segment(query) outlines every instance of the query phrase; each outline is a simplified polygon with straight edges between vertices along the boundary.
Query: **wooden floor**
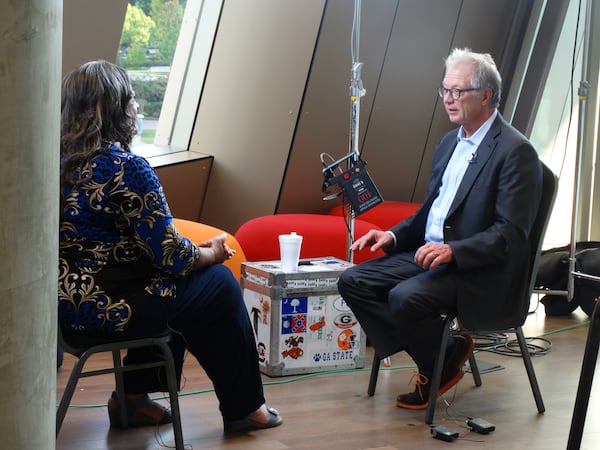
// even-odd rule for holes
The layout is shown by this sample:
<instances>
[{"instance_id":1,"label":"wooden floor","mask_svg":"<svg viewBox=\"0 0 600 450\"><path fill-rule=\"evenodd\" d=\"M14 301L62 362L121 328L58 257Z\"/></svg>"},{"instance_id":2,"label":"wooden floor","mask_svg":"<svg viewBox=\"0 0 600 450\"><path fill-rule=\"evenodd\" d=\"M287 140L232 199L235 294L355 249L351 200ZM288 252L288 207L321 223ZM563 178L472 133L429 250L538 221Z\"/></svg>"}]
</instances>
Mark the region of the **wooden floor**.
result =
<instances>
[{"instance_id":1,"label":"wooden floor","mask_svg":"<svg viewBox=\"0 0 600 450\"><path fill-rule=\"evenodd\" d=\"M438 401L435 424L447 426L459 432L459 439L451 444L431 438L430 429L424 422L424 412L398 409L394 404L395 395L413 389L409 384L414 366L403 352L392 357L392 369L380 372L376 394L370 398L366 393L373 349L367 347L366 368L351 371L276 378L264 377L266 395L270 405L279 409L284 419L284 424L276 429L264 430L234 437L224 437L216 400L209 381L192 357L188 358L184 369L185 385L181 394L181 404L184 438L188 449L259 449L263 450L340 449L438 449L450 446L455 449L565 449L567 442L588 328L588 317L579 309L572 316L558 318L546 317L541 306L530 314L524 328L526 337L542 337L551 343L551 351L533 357L546 408L545 414L538 415L521 358L482 351L476 353L480 365L499 364L503 369L482 374L483 385L475 388L470 373L466 375L456 388L448 392ZM174 446L170 426L119 431L109 429L105 404L114 384L109 375L83 380L79 385L57 441L57 450L157 449ZM597 380L592 390L581 449L600 449L600 393ZM471 434L465 426L465 417L480 417L494 424L497 429L488 435ZM73 359L67 355L58 376L57 396L61 396ZM538 341L540 348L546 344Z\"/></svg>"}]
</instances>

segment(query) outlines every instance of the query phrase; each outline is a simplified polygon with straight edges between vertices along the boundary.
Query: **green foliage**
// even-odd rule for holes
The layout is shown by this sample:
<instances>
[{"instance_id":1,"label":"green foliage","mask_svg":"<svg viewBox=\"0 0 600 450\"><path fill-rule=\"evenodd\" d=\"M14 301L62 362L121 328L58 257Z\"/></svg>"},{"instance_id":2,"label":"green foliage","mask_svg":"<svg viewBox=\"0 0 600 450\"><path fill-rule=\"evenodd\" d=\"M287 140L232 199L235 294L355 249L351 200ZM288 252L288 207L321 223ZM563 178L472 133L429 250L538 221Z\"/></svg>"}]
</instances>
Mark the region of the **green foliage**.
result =
<instances>
[{"instance_id":1,"label":"green foliage","mask_svg":"<svg viewBox=\"0 0 600 450\"><path fill-rule=\"evenodd\" d=\"M156 129L147 130L143 129L141 134L141 138L142 142L146 144L150 144L154 143L154 141L156 133Z\"/></svg>"},{"instance_id":2,"label":"green foliage","mask_svg":"<svg viewBox=\"0 0 600 450\"><path fill-rule=\"evenodd\" d=\"M120 49L117 59L117 63L129 70L133 87L140 107L140 113L147 117L158 118L163 100L167 82L167 76L138 71L144 67L157 66L171 66L184 13L186 0L129 0L120 45ZM137 69L133 74L133 69Z\"/></svg>"},{"instance_id":3,"label":"green foliage","mask_svg":"<svg viewBox=\"0 0 600 450\"><path fill-rule=\"evenodd\" d=\"M158 49L160 57L163 61L169 62L168 66L172 60L175 50L183 16L184 9L180 5L178 0L168 0L160 3L158 0L153 0L152 5L152 11L153 15L156 19L156 25L152 37L153 46Z\"/></svg>"},{"instance_id":4,"label":"green foliage","mask_svg":"<svg viewBox=\"0 0 600 450\"><path fill-rule=\"evenodd\" d=\"M130 0L129 3L134 6L136 6L142 10L147 16L151 15L151 0Z\"/></svg>"},{"instance_id":5,"label":"green foliage","mask_svg":"<svg viewBox=\"0 0 600 450\"><path fill-rule=\"evenodd\" d=\"M138 45L139 46L146 46L149 44L152 33L156 25L152 18L145 15L143 11L135 6L128 4L121 40L121 45L126 47Z\"/></svg>"},{"instance_id":6,"label":"green foliage","mask_svg":"<svg viewBox=\"0 0 600 450\"><path fill-rule=\"evenodd\" d=\"M146 48L142 46L138 45L133 45L128 48L126 59L126 65L129 67L133 67L143 65L146 59Z\"/></svg>"},{"instance_id":7,"label":"green foliage","mask_svg":"<svg viewBox=\"0 0 600 450\"><path fill-rule=\"evenodd\" d=\"M147 117L157 118L159 117L167 82L167 78L164 76L132 76L131 79L132 86L136 96L136 99L140 106L140 113Z\"/></svg>"},{"instance_id":8,"label":"green foliage","mask_svg":"<svg viewBox=\"0 0 600 450\"><path fill-rule=\"evenodd\" d=\"M178 39L185 7L185 0L130 0L127 9L117 62L123 64L128 68L155 65L171 66ZM141 57L141 52L137 51L132 58L127 57L129 49L135 46L143 47L147 49L144 61Z\"/></svg>"}]
</instances>

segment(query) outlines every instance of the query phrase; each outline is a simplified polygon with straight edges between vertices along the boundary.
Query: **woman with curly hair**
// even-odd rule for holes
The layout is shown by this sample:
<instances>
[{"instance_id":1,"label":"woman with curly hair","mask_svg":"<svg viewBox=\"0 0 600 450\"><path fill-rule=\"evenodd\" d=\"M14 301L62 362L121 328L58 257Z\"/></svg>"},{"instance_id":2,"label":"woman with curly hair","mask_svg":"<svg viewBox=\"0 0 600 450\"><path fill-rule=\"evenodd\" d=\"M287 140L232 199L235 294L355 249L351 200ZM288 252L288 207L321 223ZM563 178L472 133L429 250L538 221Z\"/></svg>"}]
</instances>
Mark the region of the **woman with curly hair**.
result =
<instances>
[{"instance_id":1,"label":"woman with curly hair","mask_svg":"<svg viewBox=\"0 0 600 450\"><path fill-rule=\"evenodd\" d=\"M128 75L124 69L106 61L94 61L80 65L65 77L62 84L60 177L61 185L59 277L58 297L59 325L65 337L88 336L119 340L163 334L169 328L175 336L171 344L180 378L186 348L196 358L213 382L226 430L240 431L274 427L283 422L277 411L266 406L253 332L238 282L229 269L221 263L233 254L225 242L225 233L198 246L181 236L175 226L159 179L147 161L131 152L131 142L136 133L137 105ZM129 427L171 423L171 413L148 397L148 393L166 391L166 382L153 369L125 372L125 387ZM131 364L154 360L151 349L129 350L124 363ZM120 426L118 401L114 392L107 405L111 426Z\"/></svg>"}]
</instances>

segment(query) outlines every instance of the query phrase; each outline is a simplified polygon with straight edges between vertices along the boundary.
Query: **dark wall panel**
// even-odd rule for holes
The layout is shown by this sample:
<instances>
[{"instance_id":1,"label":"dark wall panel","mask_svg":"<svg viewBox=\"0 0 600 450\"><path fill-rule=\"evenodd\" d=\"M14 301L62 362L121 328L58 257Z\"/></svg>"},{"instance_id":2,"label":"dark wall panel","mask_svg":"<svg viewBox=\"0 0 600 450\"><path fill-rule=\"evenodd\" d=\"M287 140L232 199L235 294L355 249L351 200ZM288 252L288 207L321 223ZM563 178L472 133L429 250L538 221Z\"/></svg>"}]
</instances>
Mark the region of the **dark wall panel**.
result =
<instances>
[{"instance_id":1,"label":"dark wall panel","mask_svg":"<svg viewBox=\"0 0 600 450\"><path fill-rule=\"evenodd\" d=\"M324 152L337 160L349 152L350 102L349 94L352 60L350 43L354 8L353 2L346 0L328 0L302 105L277 209L277 213L302 212L326 212L338 203L323 200L324 195L321 190L323 180L320 154ZM361 18L359 61L364 63L362 78L368 94L361 99L361 120L366 119L374 100L374 93L385 56L386 48L397 5L397 0L370 0L364 2ZM361 143L366 129L361 127Z\"/></svg>"},{"instance_id":2,"label":"dark wall panel","mask_svg":"<svg viewBox=\"0 0 600 450\"><path fill-rule=\"evenodd\" d=\"M362 2L359 61L365 63L362 75L367 94L361 99L360 122L360 138L361 156L367 163L368 170L385 199L420 202L425 194L433 150L441 135L455 126L449 122L436 90L443 76L443 60L452 48L468 46L475 50L491 53L500 66L500 61L514 61L518 56L513 46L507 50L506 43L514 38L515 30L523 29L528 17L517 13L528 0L483 1L479 0L371 0ZM323 201L320 152L328 152L336 160L349 152L350 105L349 90L351 61L350 42L354 4L345 0L328 0L300 115L282 184L276 212L325 212L339 204L339 200Z\"/></svg>"},{"instance_id":3,"label":"dark wall panel","mask_svg":"<svg viewBox=\"0 0 600 450\"><path fill-rule=\"evenodd\" d=\"M436 91L443 75L443 59L448 54L460 8L461 1L412 0L401 2L394 24L388 52L382 69L381 80L366 137L363 154L368 163L369 172L386 200L421 201L414 198L414 192L419 180L427 150L428 137L439 98ZM425 174L429 171L429 165L426 161Z\"/></svg>"},{"instance_id":4,"label":"dark wall panel","mask_svg":"<svg viewBox=\"0 0 600 450\"><path fill-rule=\"evenodd\" d=\"M490 53L496 62L503 78L511 78L501 72L505 69L500 64L503 59L515 61L519 56L514 49L507 48L506 44L510 39L509 33L521 28L522 24L514 24L517 20L526 23L527 17L519 17L515 16L518 4L529 0L505 0L501 1L461 0L459 5L458 14L454 23L455 29L454 35L446 44L446 53L444 57L454 48L468 47L475 51L480 52ZM435 146L443 134L456 126L449 122L442 102L438 97L435 111L423 153L423 163L415 187L412 201L421 202L426 193L431 160ZM440 72L439 79L443 78L443 65L440 65ZM513 53L508 55L503 54L505 50ZM512 65L507 64L507 68L513 69ZM494 18L489 20L483 18ZM519 51L520 47L515 50Z\"/></svg>"}]
</instances>

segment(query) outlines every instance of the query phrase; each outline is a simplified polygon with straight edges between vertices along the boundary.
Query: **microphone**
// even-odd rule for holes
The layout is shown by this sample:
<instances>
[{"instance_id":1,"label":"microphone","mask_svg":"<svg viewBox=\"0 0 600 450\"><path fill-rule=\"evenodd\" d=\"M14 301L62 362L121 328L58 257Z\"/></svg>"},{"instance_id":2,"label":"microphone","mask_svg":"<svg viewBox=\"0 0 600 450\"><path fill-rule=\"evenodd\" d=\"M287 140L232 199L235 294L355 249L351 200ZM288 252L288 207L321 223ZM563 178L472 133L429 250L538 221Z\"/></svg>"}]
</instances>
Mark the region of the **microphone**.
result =
<instances>
[{"instance_id":1,"label":"microphone","mask_svg":"<svg viewBox=\"0 0 600 450\"><path fill-rule=\"evenodd\" d=\"M468 161L468 164L474 164L476 162L477 158L477 152L473 152L471 157Z\"/></svg>"}]
</instances>

